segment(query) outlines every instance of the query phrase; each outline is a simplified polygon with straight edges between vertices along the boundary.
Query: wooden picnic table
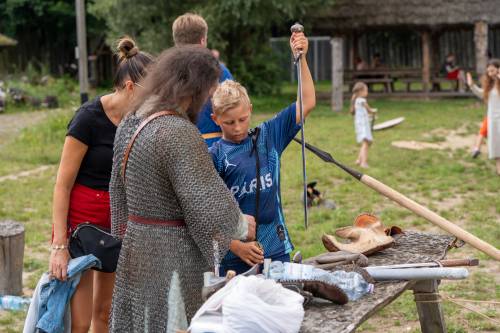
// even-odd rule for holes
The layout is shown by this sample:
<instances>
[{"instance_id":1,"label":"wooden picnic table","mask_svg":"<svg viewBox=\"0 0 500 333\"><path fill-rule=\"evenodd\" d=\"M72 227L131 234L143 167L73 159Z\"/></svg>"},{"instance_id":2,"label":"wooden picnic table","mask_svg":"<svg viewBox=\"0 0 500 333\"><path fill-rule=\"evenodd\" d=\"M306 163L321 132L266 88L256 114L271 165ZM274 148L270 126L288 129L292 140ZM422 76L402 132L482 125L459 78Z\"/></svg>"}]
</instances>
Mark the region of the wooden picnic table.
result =
<instances>
[{"instance_id":1,"label":"wooden picnic table","mask_svg":"<svg viewBox=\"0 0 500 333\"><path fill-rule=\"evenodd\" d=\"M421 327L422 333L446 333L446 328L443 313L439 301L438 288L439 280L426 280L424 281L396 281L375 283L375 289L373 294L367 295L356 301L350 302L345 305L336 305L330 302L315 299L306 306L304 319L300 332L305 333L343 333L354 332L362 323L384 307L396 299L406 290L413 290ZM442 259L446 256L446 252L454 238L452 236L432 234L408 231L404 234L396 236L396 241L393 247L382 251L369 257L369 266L396 264L426 262ZM351 270L350 266L341 266L335 269Z\"/></svg>"}]
</instances>

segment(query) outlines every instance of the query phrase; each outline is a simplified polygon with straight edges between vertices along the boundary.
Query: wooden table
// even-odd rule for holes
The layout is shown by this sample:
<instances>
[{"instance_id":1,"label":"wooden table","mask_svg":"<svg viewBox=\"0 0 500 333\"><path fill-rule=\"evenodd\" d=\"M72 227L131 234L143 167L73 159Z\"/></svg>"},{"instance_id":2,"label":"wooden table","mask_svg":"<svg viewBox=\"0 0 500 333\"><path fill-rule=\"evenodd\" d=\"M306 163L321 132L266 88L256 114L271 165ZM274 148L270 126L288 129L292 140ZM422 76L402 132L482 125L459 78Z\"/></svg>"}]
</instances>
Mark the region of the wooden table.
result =
<instances>
[{"instance_id":1,"label":"wooden table","mask_svg":"<svg viewBox=\"0 0 500 333\"><path fill-rule=\"evenodd\" d=\"M376 283L374 293L363 297L357 301L350 302L343 306L320 300L315 299L305 307L305 315L300 332L307 333L343 333L354 332L362 323L384 307L396 299L406 290L413 290L421 327L422 333L446 333L446 328L443 313L439 302L438 287L439 281L430 280L428 281L401 281ZM369 266L424 262L443 259L449 246L454 238L450 236L412 232L407 232L397 238L394 246L369 257ZM349 266L335 268L349 270Z\"/></svg>"}]
</instances>

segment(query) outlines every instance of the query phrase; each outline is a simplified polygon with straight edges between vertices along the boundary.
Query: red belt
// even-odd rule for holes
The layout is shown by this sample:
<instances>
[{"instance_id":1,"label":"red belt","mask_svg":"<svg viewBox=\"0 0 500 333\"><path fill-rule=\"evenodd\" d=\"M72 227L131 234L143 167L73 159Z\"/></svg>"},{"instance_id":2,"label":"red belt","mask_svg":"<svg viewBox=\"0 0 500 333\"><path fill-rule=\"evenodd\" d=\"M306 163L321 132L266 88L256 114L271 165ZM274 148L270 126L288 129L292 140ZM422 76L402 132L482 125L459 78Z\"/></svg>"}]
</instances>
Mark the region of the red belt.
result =
<instances>
[{"instance_id":1,"label":"red belt","mask_svg":"<svg viewBox=\"0 0 500 333\"><path fill-rule=\"evenodd\" d=\"M128 219L133 222L141 224L152 225L157 225L173 227L185 227L186 223L182 220L165 220L159 219L149 218L133 215L129 215Z\"/></svg>"}]
</instances>

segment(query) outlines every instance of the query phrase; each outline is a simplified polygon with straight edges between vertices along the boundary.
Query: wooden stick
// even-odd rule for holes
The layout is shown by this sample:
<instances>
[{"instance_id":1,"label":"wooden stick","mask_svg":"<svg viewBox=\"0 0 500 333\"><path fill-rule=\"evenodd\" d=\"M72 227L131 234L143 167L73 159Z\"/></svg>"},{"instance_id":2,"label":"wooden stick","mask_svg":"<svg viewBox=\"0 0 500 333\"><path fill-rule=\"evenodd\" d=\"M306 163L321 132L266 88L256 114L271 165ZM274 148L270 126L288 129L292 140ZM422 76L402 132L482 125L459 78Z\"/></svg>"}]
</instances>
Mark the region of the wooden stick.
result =
<instances>
[{"instance_id":1,"label":"wooden stick","mask_svg":"<svg viewBox=\"0 0 500 333\"><path fill-rule=\"evenodd\" d=\"M306 148L312 152L324 161L330 163L334 164L364 184L411 211L420 216L467 243L498 261L500 261L500 251L490 244L482 240L442 217L398 192L390 187L371 177L348 167L335 160L329 153L307 143L305 143ZM301 143L299 139L294 139L295 142Z\"/></svg>"},{"instance_id":2,"label":"wooden stick","mask_svg":"<svg viewBox=\"0 0 500 333\"><path fill-rule=\"evenodd\" d=\"M360 180L364 184L413 212L467 243L479 250L487 254L496 260L500 260L500 251L490 244L482 240L442 217L398 192L377 180L367 175L363 175Z\"/></svg>"}]
</instances>

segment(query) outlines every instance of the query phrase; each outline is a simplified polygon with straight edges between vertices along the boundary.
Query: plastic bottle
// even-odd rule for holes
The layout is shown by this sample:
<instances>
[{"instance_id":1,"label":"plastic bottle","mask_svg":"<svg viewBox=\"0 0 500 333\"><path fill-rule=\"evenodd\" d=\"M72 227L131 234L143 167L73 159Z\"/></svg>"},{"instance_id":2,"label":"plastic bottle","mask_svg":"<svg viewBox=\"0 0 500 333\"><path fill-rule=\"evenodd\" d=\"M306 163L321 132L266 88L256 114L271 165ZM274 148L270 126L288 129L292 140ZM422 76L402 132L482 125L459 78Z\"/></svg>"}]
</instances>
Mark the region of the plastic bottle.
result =
<instances>
[{"instance_id":1,"label":"plastic bottle","mask_svg":"<svg viewBox=\"0 0 500 333\"><path fill-rule=\"evenodd\" d=\"M280 261L272 261L269 266L269 278L276 280L279 280L283 278L284 270L284 266L282 262Z\"/></svg>"},{"instance_id":2,"label":"plastic bottle","mask_svg":"<svg viewBox=\"0 0 500 333\"><path fill-rule=\"evenodd\" d=\"M0 295L0 310L12 310L16 311L25 310L23 311L28 310L31 299L18 296L4 295Z\"/></svg>"},{"instance_id":3,"label":"plastic bottle","mask_svg":"<svg viewBox=\"0 0 500 333\"><path fill-rule=\"evenodd\" d=\"M336 271L334 272L330 272L321 276L321 279L325 281L336 285L342 289L347 295L350 301L354 301L365 295L365 294L373 292L374 285L369 283L364 280L364 279L360 274L355 272Z\"/></svg>"}]
</instances>

